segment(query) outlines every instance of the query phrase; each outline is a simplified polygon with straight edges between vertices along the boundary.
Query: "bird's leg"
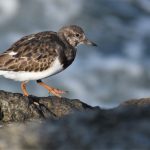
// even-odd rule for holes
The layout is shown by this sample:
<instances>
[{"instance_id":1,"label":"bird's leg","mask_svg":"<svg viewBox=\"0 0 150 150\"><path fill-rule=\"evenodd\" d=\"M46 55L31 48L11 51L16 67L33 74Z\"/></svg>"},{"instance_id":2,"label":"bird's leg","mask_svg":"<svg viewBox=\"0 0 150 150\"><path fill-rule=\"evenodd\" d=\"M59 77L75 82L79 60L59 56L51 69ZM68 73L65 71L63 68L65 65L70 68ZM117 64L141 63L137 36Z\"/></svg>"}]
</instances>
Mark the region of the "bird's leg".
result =
<instances>
[{"instance_id":1,"label":"bird's leg","mask_svg":"<svg viewBox=\"0 0 150 150\"><path fill-rule=\"evenodd\" d=\"M37 83L45 88L52 94L58 97L61 97L61 94L64 94L66 92L49 86L40 80L37 80Z\"/></svg>"},{"instance_id":2,"label":"bird's leg","mask_svg":"<svg viewBox=\"0 0 150 150\"><path fill-rule=\"evenodd\" d=\"M26 83L29 81L23 81L21 84L21 88L23 92L24 96L29 96L29 95L26 89Z\"/></svg>"},{"instance_id":3,"label":"bird's leg","mask_svg":"<svg viewBox=\"0 0 150 150\"><path fill-rule=\"evenodd\" d=\"M25 81L21 82L21 88L23 92L23 95L28 97L28 107L32 104L33 104L37 107L39 107L39 102L37 102L32 98L33 99L30 98L28 93L26 89L26 83L29 81Z\"/></svg>"}]
</instances>

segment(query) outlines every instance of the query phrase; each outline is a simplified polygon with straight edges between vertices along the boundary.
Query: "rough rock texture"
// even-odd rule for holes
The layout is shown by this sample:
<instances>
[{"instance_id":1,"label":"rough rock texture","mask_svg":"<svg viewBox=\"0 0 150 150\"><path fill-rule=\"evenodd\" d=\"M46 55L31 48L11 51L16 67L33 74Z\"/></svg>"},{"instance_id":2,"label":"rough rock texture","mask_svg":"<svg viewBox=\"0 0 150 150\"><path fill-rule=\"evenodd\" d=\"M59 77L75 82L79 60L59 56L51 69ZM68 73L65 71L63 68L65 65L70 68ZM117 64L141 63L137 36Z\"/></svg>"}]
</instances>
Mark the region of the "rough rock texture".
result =
<instances>
[{"instance_id":1,"label":"rough rock texture","mask_svg":"<svg viewBox=\"0 0 150 150\"><path fill-rule=\"evenodd\" d=\"M34 117L34 113L39 114L35 111L32 115L29 115L35 108L31 106L26 108L27 117L23 120L29 120L27 118L32 121L20 122L20 118L17 123L13 123L13 118L15 122L18 121L12 117L11 124L6 123L1 127L0 132L0 150L28 150L26 149L35 150L50 150L48 149L57 150L122 150L146 150L150 149L150 144L149 140L150 134L150 98L141 99L137 100L132 100L128 101L113 109L105 110L98 108L93 108L83 103L78 100L72 100L64 99L60 102L58 98L51 97L47 98L40 98L40 103L44 104L51 110L49 118L45 110L44 113L47 119L43 120L37 118L43 118L43 115ZM7 100L6 99L7 107L11 99L16 102L14 105L18 105L19 112L24 116L23 108L19 107L19 103L23 105L26 102L18 102L14 100L18 98L10 98L6 97L10 100ZM3 105L7 93L3 92L0 92L0 100ZM17 97L20 96L22 101L27 99L23 98L20 94L13 94ZM4 111L1 104L1 111L6 112L10 113L7 109ZM51 104L52 105L48 106L48 98ZM9 96L12 95L8 92ZM13 108L13 105L9 105ZM13 112L13 109L9 110ZM33 105L38 105L34 104L30 104ZM31 119L33 115L33 119Z\"/></svg>"},{"instance_id":2,"label":"rough rock texture","mask_svg":"<svg viewBox=\"0 0 150 150\"><path fill-rule=\"evenodd\" d=\"M51 97L53 96L47 97L33 97L35 96L26 97L21 94L5 92L4 91L0 91L0 120L4 122L15 122L22 121L39 119L48 118L59 118L68 114L72 113L76 111L84 111L88 109L95 109L90 106L84 103L79 100L72 100L65 98Z\"/></svg>"}]
</instances>

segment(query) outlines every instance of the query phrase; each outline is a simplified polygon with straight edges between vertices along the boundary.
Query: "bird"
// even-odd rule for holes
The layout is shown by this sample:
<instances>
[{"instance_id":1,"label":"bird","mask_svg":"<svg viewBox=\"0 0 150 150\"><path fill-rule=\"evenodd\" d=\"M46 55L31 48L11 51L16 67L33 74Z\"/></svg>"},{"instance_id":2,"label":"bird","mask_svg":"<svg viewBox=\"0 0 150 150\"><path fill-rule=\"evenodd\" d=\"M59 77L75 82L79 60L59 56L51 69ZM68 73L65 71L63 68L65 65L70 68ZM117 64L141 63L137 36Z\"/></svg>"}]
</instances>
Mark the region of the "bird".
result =
<instances>
[{"instance_id":1,"label":"bird","mask_svg":"<svg viewBox=\"0 0 150 150\"><path fill-rule=\"evenodd\" d=\"M6 78L21 82L21 88L24 96L29 96L26 86L27 83L32 80L36 81L37 83L47 89L49 93L55 96L60 97L65 93L65 91L52 87L43 82L42 79L43 79L56 74L64 70L71 65L74 60L76 56L77 49L76 47L81 44L89 45L94 46L98 45L87 38L83 30L80 26L76 25L68 25L61 28L56 32L52 31L45 31L31 34L23 37L10 46L7 50L0 54L0 75Z\"/></svg>"}]
</instances>

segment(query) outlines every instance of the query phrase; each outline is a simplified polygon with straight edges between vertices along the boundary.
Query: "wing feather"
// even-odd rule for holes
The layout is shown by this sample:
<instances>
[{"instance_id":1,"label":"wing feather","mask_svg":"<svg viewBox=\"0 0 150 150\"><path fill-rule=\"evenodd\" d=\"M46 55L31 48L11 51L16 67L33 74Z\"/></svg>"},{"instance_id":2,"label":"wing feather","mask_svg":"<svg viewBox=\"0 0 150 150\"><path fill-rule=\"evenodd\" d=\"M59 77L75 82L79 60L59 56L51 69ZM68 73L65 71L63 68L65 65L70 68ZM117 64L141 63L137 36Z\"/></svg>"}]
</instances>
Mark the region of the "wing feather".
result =
<instances>
[{"instance_id":1,"label":"wing feather","mask_svg":"<svg viewBox=\"0 0 150 150\"><path fill-rule=\"evenodd\" d=\"M65 49L65 45L57 35L57 33L48 31L44 31L46 32L41 32L36 34L32 34L24 37L22 38L11 46L9 49L2 54L0 56L0 70L13 71L41 71L47 69L50 65L55 59L57 57L63 58L62 61L65 57L65 55L63 50ZM14 52L14 55L12 55L13 53L11 52Z\"/></svg>"}]
</instances>

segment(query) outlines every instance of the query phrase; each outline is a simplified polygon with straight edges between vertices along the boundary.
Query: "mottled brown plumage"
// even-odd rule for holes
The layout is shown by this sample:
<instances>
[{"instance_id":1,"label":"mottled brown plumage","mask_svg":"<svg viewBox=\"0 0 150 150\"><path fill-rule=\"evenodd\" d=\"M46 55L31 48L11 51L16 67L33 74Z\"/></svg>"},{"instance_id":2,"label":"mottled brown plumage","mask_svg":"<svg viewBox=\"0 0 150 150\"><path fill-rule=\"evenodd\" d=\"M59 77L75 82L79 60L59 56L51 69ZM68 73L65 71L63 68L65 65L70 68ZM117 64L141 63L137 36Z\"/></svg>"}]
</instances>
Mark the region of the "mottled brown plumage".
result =
<instances>
[{"instance_id":1,"label":"mottled brown plumage","mask_svg":"<svg viewBox=\"0 0 150 150\"><path fill-rule=\"evenodd\" d=\"M54 32L50 32L46 31L48 32L41 32L36 34L32 34L24 37L15 43L6 51L2 54L0 56L0 68L1 70L14 71L29 71L29 72L33 71L37 72L38 71L42 71L47 69L51 64L54 60L56 56L63 57L63 60L66 59L63 53L63 49L67 49L65 45L57 35L58 34ZM10 52L15 52L18 54L14 55L10 55ZM61 52L63 54L60 56Z\"/></svg>"},{"instance_id":2,"label":"mottled brown plumage","mask_svg":"<svg viewBox=\"0 0 150 150\"><path fill-rule=\"evenodd\" d=\"M76 49L75 47L79 44L84 44L96 46L96 44L88 40L85 36L83 31L80 27L75 25L71 25L71 26L62 27L58 32L47 31L29 35L22 38L15 43L7 50L4 53L0 54L0 75L2 75L8 78L21 81L38 80L38 83L44 86L40 79L57 73L68 67L73 61L76 55ZM36 73L37 71L37 77L33 78L29 73ZM25 92L23 93L27 96L25 86L23 83L22 88ZM26 73L27 72L28 73L25 79L22 79L22 75ZM44 73L45 71L45 75L41 76L42 71ZM57 58L58 60L60 62L57 62ZM20 74L17 73L19 72Z\"/></svg>"}]
</instances>

